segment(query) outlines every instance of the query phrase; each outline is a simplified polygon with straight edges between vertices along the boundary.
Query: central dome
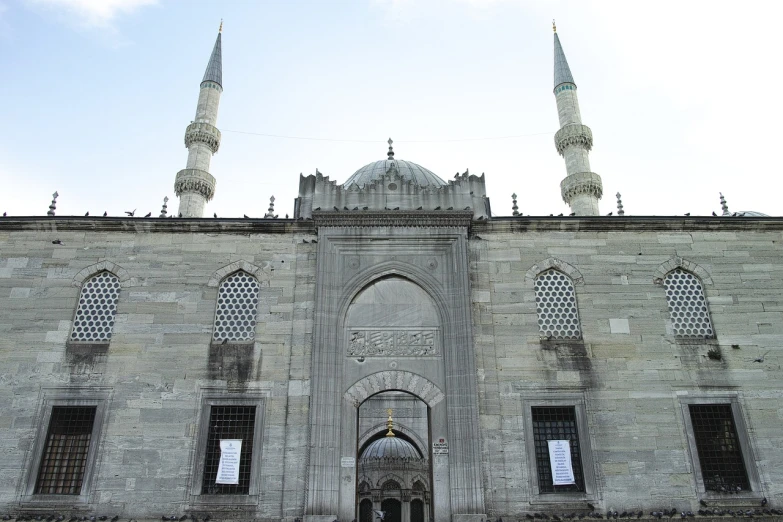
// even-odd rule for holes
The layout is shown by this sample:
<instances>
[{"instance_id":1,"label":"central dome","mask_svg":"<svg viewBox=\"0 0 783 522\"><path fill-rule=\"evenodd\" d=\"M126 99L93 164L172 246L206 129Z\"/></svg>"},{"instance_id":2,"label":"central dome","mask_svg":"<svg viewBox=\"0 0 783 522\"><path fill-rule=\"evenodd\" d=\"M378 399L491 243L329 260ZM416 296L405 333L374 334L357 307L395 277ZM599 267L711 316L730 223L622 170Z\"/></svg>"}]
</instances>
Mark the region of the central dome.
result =
<instances>
[{"instance_id":1,"label":"central dome","mask_svg":"<svg viewBox=\"0 0 783 522\"><path fill-rule=\"evenodd\" d=\"M422 458L415 446L409 442L398 437L390 436L386 436L374 441L369 445L365 449L361 456L361 460L388 458L395 458L413 460L421 460Z\"/></svg>"},{"instance_id":2,"label":"central dome","mask_svg":"<svg viewBox=\"0 0 783 522\"><path fill-rule=\"evenodd\" d=\"M345 188L355 184L361 187L380 179L389 171L394 170L404 180L408 180L420 186L444 186L448 184L429 170L415 163L394 158L394 152L392 148L392 140L389 139L389 149L386 160L382 160L371 163L357 170L344 184Z\"/></svg>"}]
</instances>

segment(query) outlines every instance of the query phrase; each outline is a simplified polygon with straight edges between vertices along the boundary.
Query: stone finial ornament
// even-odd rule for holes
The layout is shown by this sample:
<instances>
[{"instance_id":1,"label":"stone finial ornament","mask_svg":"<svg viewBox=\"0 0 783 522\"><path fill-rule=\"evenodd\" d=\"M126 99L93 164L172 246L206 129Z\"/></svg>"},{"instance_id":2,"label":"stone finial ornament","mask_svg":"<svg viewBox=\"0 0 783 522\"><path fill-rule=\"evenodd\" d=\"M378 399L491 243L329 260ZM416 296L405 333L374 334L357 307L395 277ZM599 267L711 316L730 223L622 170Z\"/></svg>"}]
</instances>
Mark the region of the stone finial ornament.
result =
<instances>
[{"instance_id":1,"label":"stone finial ornament","mask_svg":"<svg viewBox=\"0 0 783 522\"><path fill-rule=\"evenodd\" d=\"M518 209L517 201L517 197L516 193L513 193L511 197L512 197L512 204L513 202L512 209L512 215L514 216L518 216L520 215Z\"/></svg>"},{"instance_id":2,"label":"stone finial ornament","mask_svg":"<svg viewBox=\"0 0 783 522\"><path fill-rule=\"evenodd\" d=\"M270 219L275 218L274 211L274 205L275 197L271 195L270 200L270 204L267 212L264 216L265 219Z\"/></svg>"},{"instance_id":3,"label":"stone finial ornament","mask_svg":"<svg viewBox=\"0 0 783 522\"><path fill-rule=\"evenodd\" d=\"M162 207L161 212L159 216L160 218L164 218L167 217L167 203L169 199L166 195L163 201L164 201Z\"/></svg>"},{"instance_id":4,"label":"stone finial ornament","mask_svg":"<svg viewBox=\"0 0 783 522\"><path fill-rule=\"evenodd\" d=\"M394 153L392 145L393 141L390 137L387 142L389 146L387 154L389 160L395 159L394 158Z\"/></svg>"},{"instance_id":5,"label":"stone finial ornament","mask_svg":"<svg viewBox=\"0 0 783 522\"><path fill-rule=\"evenodd\" d=\"M56 205L56 201L59 196L59 192L55 191L52 196L53 198L50 205L49 204L49 209L47 213L48 216L55 216Z\"/></svg>"},{"instance_id":6,"label":"stone finial ornament","mask_svg":"<svg viewBox=\"0 0 783 522\"><path fill-rule=\"evenodd\" d=\"M556 26L555 19L553 19L552 24L553 32L557 32Z\"/></svg>"},{"instance_id":7,"label":"stone finial ornament","mask_svg":"<svg viewBox=\"0 0 783 522\"><path fill-rule=\"evenodd\" d=\"M393 428L392 409L390 408L388 409L387 410L388 416L387 425L388 431L386 435L386 437L395 437L395 435L392 429Z\"/></svg>"},{"instance_id":8,"label":"stone finial ornament","mask_svg":"<svg viewBox=\"0 0 783 522\"><path fill-rule=\"evenodd\" d=\"M617 212L619 216L623 216L624 214L623 206L621 198L621 194L618 192L616 193L617 203Z\"/></svg>"},{"instance_id":9,"label":"stone finial ornament","mask_svg":"<svg viewBox=\"0 0 783 522\"><path fill-rule=\"evenodd\" d=\"M720 200L722 211L722 215L725 216L729 216L730 214L726 200L723 194L719 192L720 196Z\"/></svg>"}]
</instances>

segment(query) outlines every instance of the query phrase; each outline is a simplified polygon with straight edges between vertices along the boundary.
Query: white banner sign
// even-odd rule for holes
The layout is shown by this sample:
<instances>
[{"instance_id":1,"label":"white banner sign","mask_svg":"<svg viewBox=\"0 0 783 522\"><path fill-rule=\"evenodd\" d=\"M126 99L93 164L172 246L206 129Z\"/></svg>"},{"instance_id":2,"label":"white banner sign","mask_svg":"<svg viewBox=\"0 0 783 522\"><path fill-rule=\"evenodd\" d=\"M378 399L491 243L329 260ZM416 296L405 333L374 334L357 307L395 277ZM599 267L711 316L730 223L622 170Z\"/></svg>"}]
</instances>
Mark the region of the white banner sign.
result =
<instances>
[{"instance_id":1,"label":"white banner sign","mask_svg":"<svg viewBox=\"0 0 783 522\"><path fill-rule=\"evenodd\" d=\"M572 467L570 444L570 440L549 440L548 443L550 462L552 473L553 485L568 485L575 484L574 474Z\"/></svg>"},{"instance_id":2,"label":"white banner sign","mask_svg":"<svg viewBox=\"0 0 783 522\"><path fill-rule=\"evenodd\" d=\"M217 472L216 484L239 484L239 473L242 439L227 439L225 440L220 440L221 455Z\"/></svg>"}]
</instances>

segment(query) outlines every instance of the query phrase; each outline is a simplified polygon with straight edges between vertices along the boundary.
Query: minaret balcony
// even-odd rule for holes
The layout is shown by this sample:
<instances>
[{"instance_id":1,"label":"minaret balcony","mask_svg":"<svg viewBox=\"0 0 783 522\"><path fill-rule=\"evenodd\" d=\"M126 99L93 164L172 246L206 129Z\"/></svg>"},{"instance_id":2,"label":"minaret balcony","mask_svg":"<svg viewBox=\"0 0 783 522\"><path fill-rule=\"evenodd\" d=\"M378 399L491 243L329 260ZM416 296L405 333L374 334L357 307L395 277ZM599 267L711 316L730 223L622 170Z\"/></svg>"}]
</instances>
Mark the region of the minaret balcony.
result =
<instances>
[{"instance_id":1,"label":"minaret balcony","mask_svg":"<svg viewBox=\"0 0 783 522\"><path fill-rule=\"evenodd\" d=\"M206 201L210 201L214 195L216 182L215 178L207 172L199 169L183 169L177 173L174 187L176 195L180 196L184 193L196 193L201 195Z\"/></svg>"},{"instance_id":2,"label":"minaret balcony","mask_svg":"<svg viewBox=\"0 0 783 522\"><path fill-rule=\"evenodd\" d=\"M578 146L588 151L592 150L593 141L593 137L591 129L585 125L577 124L570 124L563 127L556 133L554 138L556 147L559 154L563 156L566 149L571 146Z\"/></svg>"},{"instance_id":3,"label":"minaret balcony","mask_svg":"<svg viewBox=\"0 0 783 522\"><path fill-rule=\"evenodd\" d=\"M188 149L195 142L203 143L209 147L213 154L217 152L220 144L221 134L219 130L214 126L205 122L193 122L187 127L184 140L185 145Z\"/></svg>"},{"instance_id":4,"label":"minaret balcony","mask_svg":"<svg viewBox=\"0 0 783 522\"><path fill-rule=\"evenodd\" d=\"M570 205L571 200L575 197L581 195L589 195L597 199L601 199L603 190L601 177L597 174L592 172L580 172L568 176L561 181L561 195L564 202Z\"/></svg>"}]
</instances>

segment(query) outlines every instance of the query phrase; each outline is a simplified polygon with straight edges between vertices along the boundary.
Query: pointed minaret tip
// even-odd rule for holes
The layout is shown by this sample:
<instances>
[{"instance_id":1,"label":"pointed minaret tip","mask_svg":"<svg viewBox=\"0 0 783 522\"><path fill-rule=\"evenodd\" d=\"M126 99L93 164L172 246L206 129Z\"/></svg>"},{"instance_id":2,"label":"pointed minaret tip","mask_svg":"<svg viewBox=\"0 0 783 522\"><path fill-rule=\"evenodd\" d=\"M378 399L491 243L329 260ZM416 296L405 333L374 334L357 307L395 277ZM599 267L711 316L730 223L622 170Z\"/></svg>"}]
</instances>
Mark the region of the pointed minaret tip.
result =
<instances>
[{"instance_id":1,"label":"pointed minaret tip","mask_svg":"<svg viewBox=\"0 0 783 522\"><path fill-rule=\"evenodd\" d=\"M552 24L553 32L557 32L556 26L555 19L553 19Z\"/></svg>"},{"instance_id":2,"label":"pointed minaret tip","mask_svg":"<svg viewBox=\"0 0 783 522\"><path fill-rule=\"evenodd\" d=\"M222 19L221 21L219 32L212 51L202 82L209 81L216 83L222 87Z\"/></svg>"},{"instance_id":3,"label":"pointed minaret tip","mask_svg":"<svg viewBox=\"0 0 783 522\"><path fill-rule=\"evenodd\" d=\"M563 50L556 28L553 20L554 40L554 87L556 88L563 83L571 83L575 85L575 83Z\"/></svg>"}]
</instances>

